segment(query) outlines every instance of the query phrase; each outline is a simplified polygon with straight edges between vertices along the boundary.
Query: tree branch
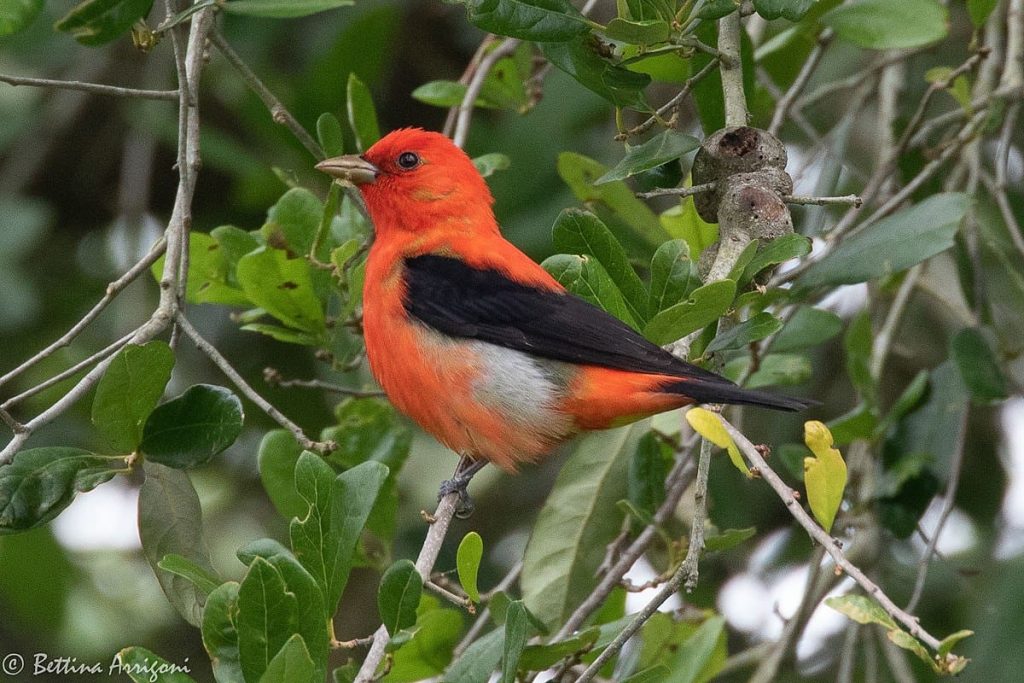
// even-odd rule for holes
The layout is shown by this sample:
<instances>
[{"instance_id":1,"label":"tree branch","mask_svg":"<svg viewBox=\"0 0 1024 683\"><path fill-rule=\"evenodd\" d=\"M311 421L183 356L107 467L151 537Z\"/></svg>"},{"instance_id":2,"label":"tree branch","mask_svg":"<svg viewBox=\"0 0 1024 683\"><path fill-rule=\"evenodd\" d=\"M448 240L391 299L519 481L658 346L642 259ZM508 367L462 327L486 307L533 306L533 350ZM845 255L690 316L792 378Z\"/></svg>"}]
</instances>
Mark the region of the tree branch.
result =
<instances>
[{"instance_id":1,"label":"tree branch","mask_svg":"<svg viewBox=\"0 0 1024 683\"><path fill-rule=\"evenodd\" d=\"M808 533L814 541L821 545L839 567L862 587L866 593L877 601L889 616L903 625L910 634L922 641L932 649L937 651L940 644L939 640L921 627L917 618L900 608L886 595L884 591L846 558L838 541L830 536L802 507L795 493L768 464L754 445L740 432L723 418L722 423L728 433L750 464L771 487L785 504L790 513Z\"/></svg>"},{"instance_id":2,"label":"tree branch","mask_svg":"<svg viewBox=\"0 0 1024 683\"><path fill-rule=\"evenodd\" d=\"M29 86L73 90L108 96L124 97L129 98L174 101L178 100L179 94L177 90L154 90L130 88L78 81L14 76L0 73L0 81L15 86Z\"/></svg>"},{"instance_id":3,"label":"tree branch","mask_svg":"<svg viewBox=\"0 0 1024 683\"><path fill-rule=\"evenodd\" d=\"M273 420L293 434L300 445L304 448L324 455L337 448L336 443L315 441L307 437L302 429L256 392L221 353L209 342L201 336L184 315L179 313L175 321L201 352L209 358L247 398L254 403Z\"/></svg>"},{"instance_id":4,"label":"tree branch","mask_svg":"<svg viewBox=\"0 0 1024 683\"><path fill-rule=\"evenodd\" d=\"M210 37L212 42L239 74L243 80L260 99L269 111L274 122L286 126L313 157L319 160L326 158L324 152L318 143L281 102L263 83L244 61L232 48L219 31L213 31Z\"/></svg>"}]
</instances>

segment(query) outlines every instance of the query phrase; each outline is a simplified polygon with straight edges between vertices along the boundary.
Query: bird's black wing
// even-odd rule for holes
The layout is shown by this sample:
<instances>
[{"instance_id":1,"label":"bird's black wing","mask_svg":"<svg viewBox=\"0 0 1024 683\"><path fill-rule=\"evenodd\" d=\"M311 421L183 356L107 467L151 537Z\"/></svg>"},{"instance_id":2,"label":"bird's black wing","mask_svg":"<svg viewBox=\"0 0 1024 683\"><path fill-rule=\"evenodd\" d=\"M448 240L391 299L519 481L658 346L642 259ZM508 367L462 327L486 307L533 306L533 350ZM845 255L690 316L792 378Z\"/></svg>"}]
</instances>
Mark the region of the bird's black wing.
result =
<instances>
[{"instance_id":1,"label":"bird's black wing","mask_svg":"<svg viewBox=\"0 0 1024 683\"><path fill-rule=\"evenodd\" d=\"M474 268L457 259L436 255L424 255L405 259L405 309L414 319L449 336L478 340L555 360L637 372L668 375L718 384L733 385L728 380L679 359L646 339L625 323L588 302L571 294L547 290L518 283L498 270Z\"/></svg>"}]
</instances>

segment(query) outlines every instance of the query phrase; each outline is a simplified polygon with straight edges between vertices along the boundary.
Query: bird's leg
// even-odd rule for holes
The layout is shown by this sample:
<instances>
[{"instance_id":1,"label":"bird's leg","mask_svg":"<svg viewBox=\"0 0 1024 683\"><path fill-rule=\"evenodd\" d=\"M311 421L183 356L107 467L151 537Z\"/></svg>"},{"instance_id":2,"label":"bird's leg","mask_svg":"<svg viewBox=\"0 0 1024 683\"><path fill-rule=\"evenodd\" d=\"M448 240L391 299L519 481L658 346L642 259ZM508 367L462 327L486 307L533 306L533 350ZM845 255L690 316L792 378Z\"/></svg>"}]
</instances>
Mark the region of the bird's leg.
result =
<instances>
[{"instance_id":1,"label":"bird's leg","mask_svg":"<svg viewBox=\"0 0 1024 683\"><path fill-rule=\"evenodd\" d=\"M461 519L469 518L474 509L474 504L468 493L467 488L469 483L475 474L487 464L486 459L474 460L468 456L462 455L453 477L442 482L439 491L438 500L451 493L459 493L459 500L455 515Z\"/></svg>"}]
</instances>

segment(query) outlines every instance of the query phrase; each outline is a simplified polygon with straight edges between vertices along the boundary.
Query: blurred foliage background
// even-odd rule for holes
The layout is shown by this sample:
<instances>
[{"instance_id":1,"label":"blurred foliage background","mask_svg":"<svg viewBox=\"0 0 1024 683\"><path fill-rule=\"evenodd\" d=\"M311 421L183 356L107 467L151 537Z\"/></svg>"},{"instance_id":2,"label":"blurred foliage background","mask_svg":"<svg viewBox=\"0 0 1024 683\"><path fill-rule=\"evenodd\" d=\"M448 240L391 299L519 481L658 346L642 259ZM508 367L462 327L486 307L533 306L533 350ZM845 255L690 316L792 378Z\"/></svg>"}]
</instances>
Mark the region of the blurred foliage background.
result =
<instances>
[{"instance_id":1,"label":"blurred foliage background","mask_svg":"<svg viewBox=\"0 0 1024 683\"><path fill-rule=\"evenodd\" d=\"M931 260L909 300L878 390L880 403L889 407L921 371L932 372L930 392L880 447L877 456L898 461L909 451L925 452L929 477L913 477L919 489L899 489L848 519L860 563L902 605L910 597L924 543L914 528L935 529L954 451L962 440L963 464L952 513L916 612L934 634L970 628L977 632L957 650L974 660L962 677L972 681L1016 681L1023 667L1024 541L1024 372L1019 333L1024 314L1021 253L992 251L982 265L1007 277L982 277L989 337L1006 390L996 400L968 402L950 363L950 340L974 317L962 288L966 231L955 249ZM74 324L115 278L144 254L162 231L174 199L177 117L174 103L98 96L81 92L0 84L0 373L9 370ZM213 680L199 633L172 611L140 549L134 518L140 472L85 493L52 524L0 539L0 651L107 662L126 644L142 645L172 662L189 662L195 681ZM373 1L289 21L224 14L217 22L229 42L308 131L326 111L345 121L346 85L352 73L370 88L382 132L407 125L440 130L447 110L414 100L410 93L426 82L458 79L486 34L467 21L465 7L430 1ZM857 192L869 176L880 145L893 142L876 128L878 106L896 107L891 121L910 121L936 67L957 67L985 34L970 22L975 3L948 1L948 36L926 48L872 52L843 40L832 43L806 90L872 75L810 103L781 128L798 194ZM475 115L466 147L471 156L504 152L512 164L489 178L506 236L539 261L555 253L550 227L563 208L580 204L558 172L558 155L568 150L613 166L624 156L611 105L558 69L551 69L528 113L482 108ZM811 545L769 489L716 459L710 482L710 520L718 530L757 527L756 535L735 547L702 559L700 584L685 603L722 612L729 626L728 651L734 654L778 637L804 590ZM204 233L224 224L255 231L291 183L327 196L327 181L312 170L313 160L212 47L202 81L202 169L193 204L193 230ZM256 467L260 440L277 425L247 403L245 427L237 442L215 461L192 471L213 564L225 579L246 573L234 551L257 537L287 539L287 524L270 502ZM168 40L145 53L124 36L101 50L81 45L52 27L74 3L50 0L24 30L0 38L0 73L161 89L174 87L174 63ZM288 378L337 377L307 349L241 330L224 305L190 306L191 319L259 392L312 435L335 423L336 397L322 391L268 385L262 371L271 366ZM479 585L492 588L522 556L532 527L566 453L514 476L486 470L473 485L476 513L457 524L437 566L454 567L455 538L475 529L486 541ZM843 646L858 648L841 680L897 680L886 660L894 655L867 628L852 642L844 620L823 607L777 680L835 680ZM397 483L398 511L390 559L414 557L425 532L420 509L432 509L438 483L451 474L456 458L418 431ZM752 123L767 127L777 99L803 66L815 36L784 42L779 37L794 24L754 18L746 25L757 68L748 70ZM3 398L36 384L123 335L154 307L159 293L153 279L141 278L72 343L5 388ZM845 370L851 343L849 330L812 349L813 371L799 392L822 401L807 418L835 421L858 406L857 390ZM376 626L377 566L355 568L335 620L338 639L366 637ZM835 290L823 303L849 326L864 310L878 331L901 280L886 278ZM85 400L33 438L32 445L66 444L101 449ZM742 428L756 443L799 443L801 419L749 411ZM198 382L227 383L206 358L182 342L168 392L173 395ZM811 236L841 218L846 207L794 207L796 231ZM943 147L934 139L901 157L893 187L915 176ZM1009 163L1011 211L1021 217L1022 134L1011 130ZM35 415L71 385L64 382L24 402L18 409ZM863 100L883 73L898 96L885 105ZM992 198L980 189L976 219L1004 227ZM698 108L684 104L678 128L704 138ZM961 108L955 89L936 96L929 117ZM648 99L661 103L679 90L679 78L650 86ZM617 3L599 2L591 15L602 24L615 16ZM373 386L364 367L344 376L350 386ZM908 659L902 669L921 681L933 674ZM931 178L916 198L939 192L946 176ZM994 134L974 152L989 160L997 151ZM720 680L747 680L750 668L737 666ZM11 680L70 680L58 672ZM900 67L896 73L874 67L881 55ZM679 203L667 197L650 203L659 212ZM645 266L651 255L633 246L630 255ZM622 225L611 225L621 241L632 244ZM342 665L348 653L336 650L331 664ZM877 519L910 514L895 525ZM73 680L105 680L105 675L80 675ZM647 602L629 595L630 611ZM950 384L949 402L935 399ZM685 495L679 520L689 519ZM967 431L957 435L962 410ZM808 139L808 127L827 139ZM910 524L900 539L892 529Z\"/></svg>"}]
</instances>

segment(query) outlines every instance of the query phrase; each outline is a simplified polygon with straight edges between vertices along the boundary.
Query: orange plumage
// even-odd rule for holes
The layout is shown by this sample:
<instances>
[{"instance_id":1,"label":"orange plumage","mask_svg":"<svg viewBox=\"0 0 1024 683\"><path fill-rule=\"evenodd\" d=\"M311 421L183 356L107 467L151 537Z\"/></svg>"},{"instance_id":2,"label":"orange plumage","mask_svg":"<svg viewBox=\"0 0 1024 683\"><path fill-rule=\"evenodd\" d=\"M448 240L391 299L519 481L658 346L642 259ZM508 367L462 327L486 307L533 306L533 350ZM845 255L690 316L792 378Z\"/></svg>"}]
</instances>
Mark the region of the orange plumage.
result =
<instances>
[{"instance_id":1,"label":"orange plumage","mask_svg":"<svg viewBox=\"0 0 1024 683\"><path fill-rule=\"evenodd\" d=\"M522 462L534 461L581 430L613 426L695 402L740 402L791 410L804 406L796 399L743 390L723 379L672 357L606 313L566 292L546 271L502 237L492 211L493 200L486 184L465 153L440 134L405 128L388 134L361 156L337 157L318 164L319 169L359 185L377 233L368 257L364 293L363 325L370 368L394 405L455 452L514 470Z\"/></svg>"}]
</instances>

